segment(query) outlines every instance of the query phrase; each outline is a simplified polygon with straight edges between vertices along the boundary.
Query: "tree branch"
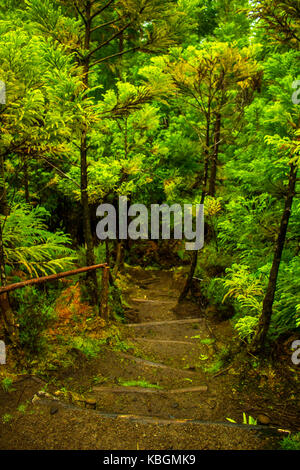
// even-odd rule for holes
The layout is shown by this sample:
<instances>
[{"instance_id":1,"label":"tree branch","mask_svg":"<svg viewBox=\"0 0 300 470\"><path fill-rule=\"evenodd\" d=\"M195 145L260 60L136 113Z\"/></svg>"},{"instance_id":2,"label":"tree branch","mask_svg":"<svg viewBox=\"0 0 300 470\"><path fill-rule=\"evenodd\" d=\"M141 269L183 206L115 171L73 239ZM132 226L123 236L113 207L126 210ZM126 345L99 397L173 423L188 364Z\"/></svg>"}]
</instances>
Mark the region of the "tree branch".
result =
<instances>
[{"instance_id":1,"label":"tree branch","mask_svg":"<svg viewBox=\"0 0 300 470\"><path fill-rule=\"evenodd\" d=\"M91 21L96 17L99 15L112 4L115 0L109 0L109 2L97 11L90 17Z\"/></svg>"},{"instance_id":2,"label":"tree branch","mask_svg":"<svg viewBox=\"0 0 300 470\"><path fill-rule=\"evenodd\" d=\"M122 33L132 24L132 21L128 23L120 29L118 31L105 41L99 45L87 55L87 59L91 57L98 51L103 47L104 47L107 45Z\"/></svg>"},{"instance_id":3,"label":"tree branch","mask_svg":"<svg viewBox=\"0 0 300 470\"><path fill-rule=\"evenodd\" d=\"M96 31L97 30L102 28L116 23L122 19L126 18L123 16L124 17L120 17L116 19L106 22L94 27L95 28L92 28L90 32L92 33Z\"/></svg>"},{"instance_id":4,"label":"tree branch","mask_svg":"<svg viewBox=\"0 0 300 470\"><path fill-rule=\"evenodd\" d=\"M130 52L134 52L140 49L139 45L130 49L125 50L111 55L109 56L107 56L92 63L89 65L92 67L101 63L105 61L116 57L121 56Z\"/></svg>"},{"instance_id":5,"label":"tree branch","mask_svg":"<svg viewBox=\"0 0 300 470\"><path fill-rule=\"evenodd\" d=\"M79 8L75 2L75 8L77 12L81 18L85 25L87 25L87 23L86 19L83 14L81 10Z\"/></svg>"}]
</instances>

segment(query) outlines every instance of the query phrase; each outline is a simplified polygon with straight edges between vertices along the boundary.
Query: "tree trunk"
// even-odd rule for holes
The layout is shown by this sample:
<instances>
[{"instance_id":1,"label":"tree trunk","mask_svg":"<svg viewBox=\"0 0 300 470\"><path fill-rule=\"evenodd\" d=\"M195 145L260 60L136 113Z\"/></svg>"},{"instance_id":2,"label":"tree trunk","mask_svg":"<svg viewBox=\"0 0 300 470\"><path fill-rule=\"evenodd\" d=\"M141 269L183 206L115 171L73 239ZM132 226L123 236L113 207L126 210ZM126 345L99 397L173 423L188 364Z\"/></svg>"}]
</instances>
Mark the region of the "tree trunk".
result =
<instances>
[{"instance_id":1,"label":"tree trunk","mask_svg":"<svg viewBox=\"0 0 300 470\"><path fill-rule=\"evenodd\" d=\"M87 149L88 145L87 140L87 127L82 132L81 139L80 154L81 176L81 200L83 215L83 228L84 238L86 245L86 262L89 267L95 264L94 253L94 245L91 227L90 211L88 193L88 176L87 171L88 167L87 162ZM87 284L92 303L99 306L99 293L96 270L87 274ZM90 47L91 27L91 3L87 1L86 8L85 39L84 44L85 50L88 51ZM83 81L86 88L89 88L89 70L90 68L89 59L85 59L83 66L84 70L84 77Z\"/></svg>"},{"instance_id":2,"label":"tree trunk","mask_svg":"<svg viewBox=\"0 0 300 470\"><path fill-rule=\"evenodd\" d=\"M0 214L7 215L8 215L7 197L6 186L5 177L4 158L3 154L0 154Z\"/></svg>"},{"instance_id":3,"label":"tree trunk","mask_svg":"<svg viewBox=\"0 0 300 470\"><path fill-rule=\"evenodd\" d=\"M113 274L114 278L117 276L118 272L123 265L123 244L122 240L118 240L117 242L116 253L116 259L113 271Z\"/></svg>"},{"instance_id":4,"label":"tree trunk","mask_svg":"<svg viewBox=\"0 0 300 470\"><path fill-rule=\"evenodd\" d=\"M204 154L204 170L202 184L202 193L201 198L204 202L204 200L207 190L206 186L207 186L208 175L209 167L209 157L210 137L210 113L207 118L206 129L206 140L205 144L206 146Z\"/></svg>"},{"instance_id":5,"label":"tree trunk","mask_svg":"<svg viewBox=\"0 0 300 470\"><path fill-rule=\"evenodd\" d=\"M82 135L81 146L81 201L83 213L83 226L84 238L86 245L86 262L87 266L91 266L95 264L94 253L94 245L91 227L90 211L89 204L87 186L88 186L87 171L87 136L85 130ZM92 271L87 274L87 279L88 289L91 296L91 300L94 305L99 305L99 299L98 288L97 275L95 271Z\"/></svg>"},{"instance_id":6,"label":"tree trunk","mask_svg":"<svg viewBox=\"0 0 300 470\"><path fill-rule=\"evenodd\" d=\"M181 293L179 298L179 302L182 302L187 296L190 290L192 282L193 277L196 269L198 257L198 252L196 249L192 254L190 270L184 287L182 292Z\"/></svg>"},{"instance_id":7,"label":"tree trunk","mask_svg":"<svg viewBox=\"0 0 300 470\"><path fill-rule=\"evenodd\" d=\"M282 216L277 240L276 242L274 255L267 288L263 303L263 306L256 334L250 346L251 352L257 353L261 351L264 347L272 316L272 310L276 289L279 268L284 247L288 225L294 196L297 176L297 166L291 165L289 180L288 191Z\"/></svg>"},{"instance_id":8,"label":"tree trunk","mask_svg":"<svg viewBox=\"0 0 300 470\"><path fill-rule=\"evenodd\" d=\"M197 266L198 256L198 252L199 251L195 250L192 255L190 269L185 285L182 292L181 293L178 301L181 302L186 298L191 288L192 282L195 272ZM206 193L204 184L206 183L204 181L203 183L203 187L201 197L200 204L204 204Z\"/></svg>"},{"instance_id":9,"label":"tree trunk","mask_svg":"<svg viewBox=\"0 0 300 470\"><path fill-rule=\"evenodd\" d=\"M29 189L29 185L28 168L28 163L26 157L25 159L23 169L23 182L24 186L25 200L28 205L30 201Z\"/></svg>"},{"instance_id":10,"label":"tree trunk","mask_svg":"<svg viewBox=\"0 0 300 470\"><path fill-rule=\"evenodd\" d=\"M217 170L218 159L220 140L221 121L221 117L220 113L217 113L215 126L214 133L214 149L212 157L211 168L209 183L209 187L208 194L213 197L215 196L215 189Z\"/></svg>"},{"instance_id":11,"label":"tree trunk","mask_svg":"<svg viewBox=\"0 0 300 470\"><path fill-rule=\"evenodd\" d=\"M9 294L5 293L0 296L0 308L1 316L0 320L3 322L6 338L6 339L12 343L14 347L18 348L19 344L19 336L18 327L15 320L15 316L11 308L8 295ZM1 285L2 287L6 286L5 259L3 246L2 227L0 222L0 273Z\"/></svg>"},{"instance_id":12,"label":"tree trunk","mask_svg":"<svg viewBox=\"0 0 300 470\"><path fill-rule=\"evenodd\" d=\"M107 321L109 320L109 307L108 303L109 291L109 267L107 267L103 269L102 274L102 278L101 299L101 307L100 311L101 317Z\"/></svg>"},{"instance_id":13,"label":"tree trunk","mask_svg":"<svg viewBox=\"0 0 300 470\"><path fill-rule=\"evenodd\" d=\"M12 343L14 347L18 347L19 340L18 328L15 320L15 316L11 308L9 300L8 294L2 294L0 297L0 310L1 316L0 321L4 322L3 323L6 337L6 339ZM4 155L0 155L0 214L7 216L9 212L7 201L6 185L5 180ZM5 265L5 257L4 252L2 230L3 230L2 225L0 219L0 274L1 286L5 286L7 284L6 280Z\"/></svg>"}]
</instances>

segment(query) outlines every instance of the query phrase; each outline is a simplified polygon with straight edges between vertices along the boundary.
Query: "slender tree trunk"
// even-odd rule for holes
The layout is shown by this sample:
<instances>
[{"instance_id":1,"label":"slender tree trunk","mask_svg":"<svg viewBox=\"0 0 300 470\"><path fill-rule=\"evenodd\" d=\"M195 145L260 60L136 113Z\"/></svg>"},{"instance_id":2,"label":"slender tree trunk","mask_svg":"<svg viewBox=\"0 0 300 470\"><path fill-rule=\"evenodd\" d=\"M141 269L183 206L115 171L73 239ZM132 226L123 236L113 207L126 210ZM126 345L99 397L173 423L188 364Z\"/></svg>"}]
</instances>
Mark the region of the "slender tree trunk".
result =
<instances>
[{"instance_id":1,"label":"slender tree trunk","mask_svg":"<svg viewBox=\"0 0 300 470\"><path fill-rule=\"evenodd\" d=\"M179 298L179 302L182 302L187 296L190 290L194 274L196 269L198 257L198 252L196 249L192 254L190 270L184 287L182 292L181 293Z\"/></svg>"},{"instance_id":2,"label":"slender tree trunk","mask_svg":"<svg viewBox=\"0 0 300 470\"><path fill-rule=\"evenodd\" d=\"M215 189L217 170L218 158L220 142L221 119L221 117L220 113L217 113L215 126L214 133L214 149L212 157L210 176L209 183L209 188L208 193L209 195L214 197L216 188Z\"/></svg>"},{"instance_id":3,"label":"slender tree trunk","mask_svg":"<svg viewBox=\"0 0 300 470\"><path fill-rule=\"evenodd\" d=\"M16 322L15 316L11 308L8 294L0 294L0 304L1 320L3 323L5 332L6 340L12 344L14 348L18 349L20 348L19 341L19 333L18 326Z\"/></svg>"},{"instance_id":4,"label":"slender tree trunk","mask_svg":"<svg viewBox=\"0 0 300 470\"><path fill-rule=\"evenodd\" d=\"M91 227L91 223L89 203L88 192L88 179L87 168L88 170L87 157L88 146L87 137L87 128L86 126L81 135L80 157L81 171L81 201L83 213L83 226L84 238L86 245L86 262L89 267L95 264L94 253L94 245ZM92 271L87 276L87 283L93 305L99 305L99 292L96 272ZM91 28L92 21L91 18L91 6L90 2L86 2L86 15L85 34L84 47L87 52L90 48ZM90 66L89 59L85 59L83 66L84 72L84 84L87 89L89 86L89 72Z\"/></svg>"},{"instance_id":5,"label":"slender tree trunk","mask_svg":"<svg viewBox=\"0 0 300 470\"><path fill-rule=\"evenodd\" d=\"M190 269L183 289L179 297L179 302L182 302L187 296L191 288L192 282L195 272L197 266L198 256L198 251L196 250L192 253ZM206 193L206 187L208 175L208 152L210 141L210 122L211 121L207 120L206 141L205 167L204 172L203 184L201 196L200 204L204 204Z\"/></svg>"},{"instance_id":6,"label":"slender tree trunk","mask_svg":"<svg viewBox=\"0 0 300 470\"><path fill-rule=\"evenodd\" d=\"M8 215L7 199L7 195L5 177L4 158L3 154L0 154L0 214L7 215Z\"/></svg>"},{"instance_id":7,"label":"slender tree trunk","mask_svg":"<svg viewBox=\"0 0 300 470\"><path fill-rule=\"evenodd\" d=\"M276 242L274 255L267 288L263 303L262 313L260 317L257 331L250 348L251 351L256 353L261 351L264 347L272 316L272 309L274 300L279 269L285 242L289 219L291 214L291 210L294 196L297 176L297 166L291 165L289 180L288 191L282 216L277 240Z\"/></svg>"},{"instance_id":8,"label":"slender tree trunk","mask_svg":"<svg viewBox=\"0 0 300 470\"><path fill-rule=\"evenodd\" d=\"M88 186L87 171L87 135L85 130L82 135L81 144L81 201L83 213L83 226L84 238L86 245L86 262L87 266L91 266L95 264L94 253L94 245L91 227L90 211L89 204L87 186ZM87 274L87 279L88 287L91 297L92 303L95 305L99 305L99 299L98 288L97 275L95 271L93 271Z\"/></svg>"},{"instance_id":9,"label":"slender tree trunk","mask_svg":"<svg viewBox=\"0 0 300 470\"><path fill-rule=\"evenodd\" d=\"M12 343L14 347L18 347L19 343L19 338L18 327L16 323L15 316L11 308L8 295L9 294L5 293L0 296L0 311L1 315L0 320L3 323L6 336L6 339ZM2 182L0 186L0 214L7 216L9 211L8 210L5 179L4 161L3 154L0 158L0 177ZM5 266L5 257L3 244L3 240L2 223L0 219L0 274L1 286L5 287L7 283L6 279Z\"/></svg>"},{"instance_id":10,"label":"slender tree trunk","mask_svg":"<svg viewBox=\"0 0 300 470\"><path fill-rule=\"evenodd\" d=\"M192 285L192 281L196 270L198 258L198 250L194 250L192 254L191 259L190 269L183 289L179 297L179 302L182 302L187 296L190 290ZM205 199L205 191L203 190L202 192L201 199L200 203L203 204Z\"/></svg>"},{"instance_id":11,"label":"slender tree trunk","mask_svg":"<svg viewBox=\"0 0 300 470\"><path fill-rule=\"evenodd\" d=\"M28 162L26 158L25 158L23 170L23 184L24 186L25 200L28 205L30 201L29 189L29 185L28 168Z\"/></svg>"},{"instance_id":12,"label":"slender tree trunk","mask_svg":"<svg viewBox=\"0 0 300 470\"><path fill-rule=\"evenodd\" d=\"M9 303L8 293L4 294L0 295L0 303L1 319L4 325L5 331L7 338L13 342L17 337L17 329L15 326L14 316ZM1 285L3 288L7 284L6 280L5 265L5 258L4 253L2 231L2 226L0 222L0 273Z\"/></svg>"},{"instance_id":13,"label":"slender tree trunk","mask_svg":"<svg viewBox=\"0 0 300 470\"><path fill-rule=\"evenodd\" d=\"M109 267L110 265L110 253L109 242L107 238L105 241L106 254L105 252L106 260L106 262ZM115 287L115 285L114 281L113 276L110 269L109 270L109 282L111 286Z\"/></svg>"},{"instance_id":14,"label":"slender tree trunk","mask_svg":"<svg viewBox=\"0 0 300 470\"><path fill-rule=\"evenodd\" d=\"M207 185L209 166L209 157L210 137L210 116L209 114L207 118L206 131L206 139L205 144L206 146L204 154L204 170L202 184L202 193L201 198L204 202L204 200L207 190Z\"/></svg>"},{"instance_id":15,"label":"slender tree trunk","mask_svg":"<svg viewBox=\"0 0 300 470\"><path fill-rule=\"evenodd\" d=\"M116 277L119 271L123 264L123 242L122 240L118 240L117 242L116 253L116 259L113 271L113 276Z\"/></svg>"},{"instance_id":16,"label":"slender tree trunk","mask_svg":"<svg viewBox=\"0 0 300 470\"><path fill-rule=\"evenodd\" d=\"M125 119L124 128L124 156L127 161L128 158L128 119L126 115Z\"/></svg>"},{"instance_id":17,"label":"slender tree trunk","mask_svg":"<svg viewBox=\"0 0 300 470\"><path fill-rule=\"evenodd\" d=\"M110 265L110 255L109 242L107 238L105 241L105 259L108 266Z\"/></svg>"}]
</instances>

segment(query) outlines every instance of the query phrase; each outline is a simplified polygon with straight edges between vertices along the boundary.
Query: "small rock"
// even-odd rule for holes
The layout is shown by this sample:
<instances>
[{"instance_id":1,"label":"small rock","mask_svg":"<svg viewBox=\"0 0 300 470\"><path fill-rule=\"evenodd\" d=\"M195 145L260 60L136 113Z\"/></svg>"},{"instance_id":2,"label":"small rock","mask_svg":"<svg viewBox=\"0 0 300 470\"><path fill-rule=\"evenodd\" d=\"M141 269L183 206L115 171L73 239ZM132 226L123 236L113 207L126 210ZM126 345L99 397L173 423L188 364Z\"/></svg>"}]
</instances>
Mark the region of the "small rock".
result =
<instances>
[{"instance_id":1,"label":"small rock","mask_svg":"<svg viewBox=\"0 0 300 470\"><path fill-rule=\"evenodd\" d=\"M260 424L266 425L270 424L271 421L269 417L263 414L259 414L261 415L258 415L257 419Z\"/></svg>"},{"instance_id":2,"label":"small rock","mask_svg":"<svg viewBox=\"0 0 300 470\"><path fill-rule=\"evenodd\" d=\"M34 395L32 399L32 404L34 404L38 402L39 400L40 402L40 397L39 399L38 395Z\"/></svg>"},{"instance_id":3,"label":"small rock","mask_svg":"<svg viewBox=\"0 0 300 470\"><path fill-rule=\"evenodd\" d=\"M85 404L86 408L91 409L96 409L97 402L96 399L92 398L88 398L85 400Z\"/></svg>"},{"instance_id":4,"label":"small rock","mask_svg":"<svg viewBox=\"0 0 300 470\"><path fill-rule=\"evenodd\" d=\"M58 407L54 406L53 405L50 409L50 414L53 415L57 413L58 411Z\"/></svg>"},{"instance_id":5,"label":"small rock","mask_svg":"<svg viewBox=\"0 0 300 470\"><path fill-rule=\"evenodd\" d=\"M179 404L177 402L173 402L175 403L172 403L172 408L174 408L174 409L179 407Z\"/></svg>"},{"instance_id":6,"label":"small rock","mask_svg":"<svg viewBox=\"0 0 300 470\"><path fill-rule=\"evenodd\" d=\"M215 400L208 400L208 406L212 409L214 409L215 408L217 404Z\"/></svg>"}]
</instances>

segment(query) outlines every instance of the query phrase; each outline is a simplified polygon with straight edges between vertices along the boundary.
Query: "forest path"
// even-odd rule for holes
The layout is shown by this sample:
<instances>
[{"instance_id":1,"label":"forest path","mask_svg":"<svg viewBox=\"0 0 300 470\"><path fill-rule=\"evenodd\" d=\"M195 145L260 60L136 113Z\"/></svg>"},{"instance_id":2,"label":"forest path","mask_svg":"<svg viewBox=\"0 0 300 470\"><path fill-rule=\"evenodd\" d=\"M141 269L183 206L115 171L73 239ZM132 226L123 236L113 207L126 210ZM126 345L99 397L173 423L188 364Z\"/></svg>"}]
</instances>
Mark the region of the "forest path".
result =
<instances>
[{"instance_id":1,"label":"forest path","mask_svg":"<svg viewBox=\"0 0 300 470\"><path fill-rule=\"evenodd\" d=\"M32 412L19 416L17 424L5 424L6 437L1 436L0 423L0 449L9 441L9 449L117 449L121 450L152 449L164 450L179 449L261 449L274 447L276 440L261 426L252 427L229 423L226 418L233 418L240 424L244 404L240 405L234 396L234 375L208 373L205 365L214 363L217 353L225 341L224 336L232 334L228 322L211 325L196 305L188 301L177 306L180 284L172 271L151 271L131 268L128 272L131 281L127 299L133 310L134 322L121 326L122 341L127 344L126 351L103 348L98 358L92 361L88 367L71 371L69 379L64 377L69 387L76 384L87 391L85 406L71 405L60 399L47 397L43 393L34 403ZM30 393L30 387L24 395L40 390L42 386L35 384ZM95 377L100 377L100 382L95 381Z\"/></svg>"}]
</instances>

